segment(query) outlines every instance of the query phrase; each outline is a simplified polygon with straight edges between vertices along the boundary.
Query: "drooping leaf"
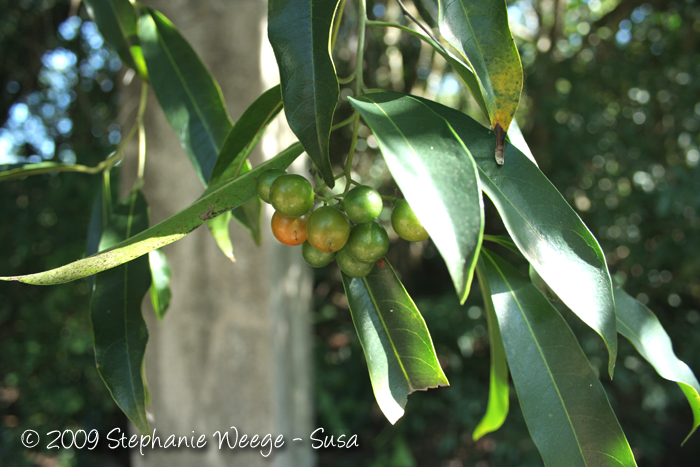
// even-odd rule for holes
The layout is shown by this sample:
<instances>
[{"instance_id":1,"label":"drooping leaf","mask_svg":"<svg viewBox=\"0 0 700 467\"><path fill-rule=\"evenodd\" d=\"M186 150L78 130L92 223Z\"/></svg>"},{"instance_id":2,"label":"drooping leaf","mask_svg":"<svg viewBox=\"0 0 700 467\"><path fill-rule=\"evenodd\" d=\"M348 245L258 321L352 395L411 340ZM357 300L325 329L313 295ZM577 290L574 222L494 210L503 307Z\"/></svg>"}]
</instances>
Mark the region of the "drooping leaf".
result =
<instances>
[{"instance_id":1,"label":"drooping leaf","mask_svg":"<svg viewBox=\"0 0 700 467\"><path fill-rule=\"evenodd\" d=\"M568 203L535 164L512 144L506 147L509 163L500 167L493 159L494 144L493 133L463 113L427 100L421 100L437 113L446 119L470 151L477 164L483 189L495 205L510 235L524 256L563 302L604 339L610 356L608 371L612 378L617 351L617 334L612 283L603 252L595 238Z\"/></svg>"},{"instance_id":2,"label":"drooping leaf","mask_svg":"<svg viewBox=\"0 0 700 467\"><path fill-rule=\"evenodd\" d=\"M262 237L261 225L262 215L262 201L258 196L254 196L241 206L231 210L231 217L239 224L246 229L258 247L261 243ZM220 238L223 234L228 232L228 227L224 230L222 224L214 224L213 234L216 228L220 229L215 236ZM246 159L244 163L238 176L246 173L252 169L250 161Z\"/></svg>"},{"instance_id":3,"label":"drooping leaf","mask_svg":"<svg viewBox=\"0 0 700 467\"><path fill-rule=\"evenodd\" d=\"M142 376L142 368L148 335L146 325L141 313L141 303L151 283L151 278L148 258L145 256L96 275L90 306L90 314L94 337L95 357L98 371L115 401L141 433L148 433L149 427L146 416L144 380ZM148 229L148 206L140 191L133 191L123 202L116 206L102 235L99 250L110 248L135 234Z\"/></svg>"},{"instance_id":4,"label":"drooping leaf","mask_svg":"<svg viewBox=\"0 0 700 467\"><path fill-rule=\"evenodd\" d=\"M261 243L262 237L261 225L262 215L262 202L260 198L255 196L239 207L238 207L231 211L232 218L248 231L258 247Z\"/></svg>"},{"instance_id":5,"label":"drooping leaf","mask_svg":"<svg viewBox=\"0 0 700 467\"><path fill-rule=\"evenodd\" d=\"M222 146L212 172L210 183L215 184L235 177L251 169L246 164L247 159L259 141L266 129L282 108L282 99L279 85L270 89L264 93L246 109L242 116L230 130Z\"/></svg>"},{"instance_id":6,"label":"drooping leaf","mask_svg":"<svg viewBox=\"0 0 700 467\"><path fill-rule=\"evenodd\" d=\"M484 224L483 203L479 178L475 163L469 151L447 123L422 102L408 95L381 92L364 95L351 100L352 105L358 110L376 138L388 167L406 199L430 235L446 263L461 302L466 301L483 235Z\"/></svg>"},{"instance_id":7,"label":"drooping leaf","mask_svg":"<svg viewBox=\"0 0 700 467\"><path fill-rule=\"evenodd\" d=\"M159 12L144 8L139 33L145 59L150 75L151 85L168 121L174 130L202 182L207 184L220 151L232 125L225 106L219 85L209 73L197 54L170 21Z\"/></svg>"},{"instance_id":8,"label":"drooping leaf","mask_svg":"<svg viewBox=\"0 0 700 467\"><path fill-rule=\"evenodd\" d=\"M212 236L215 240L220 249L224 254L228 258L233 262L235 262L235 257L229 231L229 226L232 216L231 211L228 211L212 219L207 220L207 226Z\"/></svg>"},{"instance_id":9,"label":"drooping leaf","mask_svg":"<svg viewBox=\"0 0 700 467\"><path fill-rule=\"evenodd\" d=\"M508 25L507 4L502 0L439 0L440 10L439 14L440 32L447 41L451 45L469 61L478 78L482 94L486 103L491 124L498 136L499 125L504 139L519 104L523 81L523 70L518 52ZM502 154L498 164L503 165Z\"/></svg>"},{"instance_id":10,"label":"drooping leaf","mask_svg":"<svg viewBox=\"0 0 700 467\"><path fill-rule=\"evenodd\" d=\"M84 0L88 13L95 23L106 42L116 50L123 61L138 73L141 78L148 80L148 74L138 36L138 16L134 6L129 0Z\"/></svg>"},{"instance_id":11,"label":"drooping leaf","mask_svg":"<svg viewBox=\"0 0 700 467\"><path fill-rule=\"evenodd\" d=\"M690 432L683 443L687 441L700 425L700 384L692 371L685 363L678 359L673 350L671 340L659 321L652 311L632 297L620 288L616 286L615 293L615 300L617 308L618 331L632 343L640 354L644 358L652 365L659 375L666 379L677 383L687 398L692 410L694 421Z\"/></svg>"},{"instance_id":12,"label":"drooping leaf","mask_svg":"<svg viewBox=\"0 0 700 467\"><path fill-rule=\"evenodd\" d=\"M281 87L287 121L306 151L318 168L323 179L330 188L335 184L329 157L329 140L334 112L339 98L339 85L329 49L330 35L334 14L339 0L269 0L268 5L268 37L274 51L280 73Z\"/></svg>"},{"instance_id":13,"label":"drooping leaf","mask_svg":"<svg viewBox=\"0 0 700 467\"><path fill-rule=\"evenodd\" d=\"M251 170L251 165L248 158L262 136L265 130L282 108L282 100L279 86L275 86L261 95L254 103L249 106L235 125L231 129L224 142L213 169L209 184L216 184L234 178ZM260 225L262 210L262 204L259 198L254 197L242 206L235 209L224 218L215 219L208 222L209 229L220 248L228 258L235 261L228 226L231 216L251 234L256 244L260 245L261 239Z\"/></svg>"},{"instance_id":14,"label":"drooping leaf","mask_svg":"<svg viewBox=\"0 0 700 467\"><path fill-rule=\"evenodd\" d=\"M545 464L549 466L626 467L636 465L631 449L608 401L604 390L572 331L562 317L537 288L533 285L512 266L490 251L482 250L480 266L485 272L502 336L510 370L526 423Z\"/></svg>"},{"instance_id":15,"label":"drooping leaf","mask_svg":"<svg viewBox=\"0 0 700 467\"><path fill-rule=\"evenodd\" d=\"M343 274L342 278L353 321L365 354L371 381L377 403L388 420L393 424L403 415L408 395L416 391L449 385L438 361L430 335L422 316L407 293L390 264L384 260L383 266L376 265L371 273L364 278L351 278Z\"/></svg>"},{"instance_id":16,"label":"drooping leaf","mask_svg":"<svg viewBox=\"0 0 700 467\"><path fill-rule=\"evenodd\" d=\"M162 249L157 249L149 252L148 256L152 282L150 288L151 303L157 318L162 320L170 304L171 294L170 286L171 270L166 257Z\"/></svg>"},{"instance_id":17,"label":"drooping leaf","mask_svg":"<svg viewBox=\"0 0 700 467\"><path fill-rule=\"evenodd\" d=\"M477 273L485 308L489 333L490 351L490 380L488 404L486 413L474 430L472 438L476 441L487 434L496 431L503 425L509 411L509 391L507 358L500 331L496 314L491 297L491 292L484 272L477 263Z\"/></svg>"},{"instance_id":18,"label":"drooping leaf","mask_svg":"<svg viewBox=\"0 0 700 467\"><path fill-rule=\"evenodd\" d=\"M177 241L201 225L207 220L239 206L256 195L255 185L258 177L265 171L272 168L280 168L285 169L304 151L299 143L295 143L273 158L261 164L251 171L236 179L218 184L187 208L154 226L122 242L110 249L52 270L22 276L0 277L1 281L17 281L38 285L47 285L63 283L82 278L118 266L141 256L153 250Z\"/></svg>"}]
</instances>

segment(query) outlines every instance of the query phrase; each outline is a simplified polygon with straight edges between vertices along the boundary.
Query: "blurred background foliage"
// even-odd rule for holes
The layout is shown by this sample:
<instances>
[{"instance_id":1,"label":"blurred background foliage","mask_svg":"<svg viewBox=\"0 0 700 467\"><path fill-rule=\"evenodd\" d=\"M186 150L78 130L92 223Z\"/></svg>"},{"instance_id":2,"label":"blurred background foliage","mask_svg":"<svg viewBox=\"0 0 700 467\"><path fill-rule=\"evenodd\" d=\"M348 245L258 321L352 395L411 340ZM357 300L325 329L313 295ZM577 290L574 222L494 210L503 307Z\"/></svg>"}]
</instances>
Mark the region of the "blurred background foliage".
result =
<instances>
[{"instance_id":1,"label":"blurred background foliage","mask_svg":"<svg viewBox=\"0 0 700 467\"><path fill-rule=\"evenodd\" d=\"M700 373L700 172L700 49L700 4L695 0L509 0L511 25L525 69L525 88L517 119L539 165L599 239L616 280L657 314L673 340L677 355ZM432 467L542 466L541 458L530 439L513 390L510 413L502 429L474 443L470 434L485 410L488 394L489 347L481 296L476 287L466 304L460 307L439 254L430 242L411 244L395 239L388 255L425 318L452 387L411 395L405 416L394 427L388 424L374 401L362 350L354 332L337 267L315 270L315 336L317 425L334 435L358 433L360 449L318 451L318 464L335 466ZM121 102L114 83L129 76L81 9L71 18L69 0L0 0L0 110L5 121L0 129L0 169L17 163L56 160L94 165L106 157L122 137L116 114ZM62 458L21 450L18 435L25 429L97 428L103 433L126 423L95 372L87 310L88 286L86 281L46 289L5 283L0 289L0 465L128 465L128 452L62 451ZM83 254L91 204L100 181L85 175L59 173L0 184L0 272L19 274L55 267ZM698 434L680 447L693 418L679 387L658 377L623 338L614 381L601 378L640 466L696 466L700 453ZM478 108L446 63L412 35L393 29L369 29L366 55L366 85L423 95L478 117ZM362 126L354 177L390 195L396 190L368 129ZM354 62L356 14L348 1L334 56L339 76L350 75ZM562 308L596 370L607 362L603 341ZM370 17L410 25L395 1L369 1ZM436 0L416 0L406 6L429 27L436 16ZM487 234L506 234L501 221L487 199ZM353 95L351 85L342 88L337 121L351 115L347 97ZM332 135L334 147L348 148L350 136L347 128ZM345 154L336 150L338 165Z\"/></svg>"}]
</instances>

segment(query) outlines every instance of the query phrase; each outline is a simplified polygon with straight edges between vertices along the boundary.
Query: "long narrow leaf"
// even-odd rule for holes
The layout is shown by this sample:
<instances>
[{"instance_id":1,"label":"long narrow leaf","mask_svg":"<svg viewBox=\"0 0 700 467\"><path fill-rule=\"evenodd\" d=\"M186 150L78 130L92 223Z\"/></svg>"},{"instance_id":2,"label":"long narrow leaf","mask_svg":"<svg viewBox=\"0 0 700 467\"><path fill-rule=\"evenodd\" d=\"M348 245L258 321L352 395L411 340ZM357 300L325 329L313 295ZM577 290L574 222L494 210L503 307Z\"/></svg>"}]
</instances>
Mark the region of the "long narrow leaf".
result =
<instances>
[{"instance_id":1,"label":"long narrow leaf","mask_svg":"<svg viewBox=\"0 0 700 467\"><path fill-rule=\"evenodd\" d=\"M476 441L487 434L496 431L503 425L509 411L509 392L507 358L494 307L491 297L491 293L485 273L478 263L476 269L485 307L489 332L490 352L490 380L488 404L486 413L474 430L472 438Z\"/></svg>"},{"instance_id":2,"label":"long narrow leaf","mask_svg":"<svg viewBox=\"0 0 700 467\"><path fill-rule=\"evenodd\" d=\"M207 220L239 206L256 195L255 185L258 177L266 170L273 168L287 168L302 152L301 144L295 143L284 151L239 178L219 184L208 194L204 195L190 206L177 214L107 250L61 267L40 273L10 277L0 277L1 281L18 281L38 285L49 285L63 283L82 278L118 266L141 256L153 250L177 241L201 225Z\"/></svg>"},{"instance_id":3,"label":"long narrow leaf","mask_svg":"<svg viewBox=\"0 0 700 467\"><path fill-rule=\"evenodd\" d=\"M280 72L281 87L287 121L306 151L318 168L323 179L330 188L335 184L329 157L329 140L334 112L339 98L339 86L329 49L331 27L338 0L269 0L268 5L268 37L273 48Z\"/></svg>"},{"instance_id":4,"label":"long narrow leaf","mask_svg":"<svg viewBox=\"0 0 700 467\"><path fill-rule=\"evenodd\" d=\"M248 107L236 124L232 127L223 144L213 169L209 183L214 185L241 175L252 169L248 158L266 129L282 108L282 99L279 85L265 92L252 104ZM229 259L234 260L233 251L228 227L231 216L248 231L258 246L261 241L261 231L260 227L262 210L262 204L259 198L254 197L240 207L235 209L224 218L209 221L208 226L219 247Z\"/></svg>"},{"instance_id":5,"label":"long narrow leaf","mask_svg":"<svg viewBox=\"0 0 700 467\"><path fill-rule=\"evenodd\" d=\"M100 32L109 45L115 49L126 64L133 69L144 79L148 79L148 74L138 36L138 16L133 4L128 0L84 0L88 13L96 24Z\"/></svg>"},{"instance_id":6,"label":"long narrow leaf","mask_svg":"<svg viewBox=\"0 0 700 467\"><path fill-rule=\"evenodd\" d=\"M144 8L139 34L153 89L166 117L188 155L198 175L204 184L208 183L218 155L232 126L231 121L227 113L219 85L209 73L196 53L171 22L159 12Z\"/></svg>"},{"instance_id":7,"label":"long narrow leaf","mask_svg":"<svg viewBox=\"0 0 700 467\"><path fill-rule=\"evenodd\" d=\"M245 163L245 162L271 122L275 118L282 108L282 99L279 85L270 89L264 93L246 109L242 116L230 130L222 146L212 172L210 183L215 184L237 176L251 169Z\"/></svg>"},{"instance_id":8,"label":"long narrow leaf","mask_svg":"<svg viewBox=\"0 0 700 467\"><path fill-rule=\"evenodd\" d=\"M387 419L393 424L403 415L408 395L416 391L449 385L437 359L431 338L422 316L409 296L389 263L384 261L383 265L376 265L371 273L363 279L351 278L343 274L342 278L354 324L364 351L376 400Z\"/></svg>"},{"instance_id":9,"label":"long narrow leaf","mask_svg":"<svg viewBox=\"0 0 700 467\"><path fill-rule=\"evenodd\" d=\"M146 401L142 369L148 333L141 311L141 303L151 283L148 257L142 257L128 263L96 275L90 307L90 314L94 337L95 357L98 371L115 401L142 434L149 430L145 407ZM100 250L110 248L129 237L148 228L148 207L142 193L134 191L115 208L107 226L103 232L99 246Z\"/></svg>"},{"instance_id":10,"label":"long narrow leaf","mask_svg":"<svg viewBox=\"0 0 700 467\"><path fill-rule=\"evenodd\" d=\"M608 401L604 390L570 328L541 292L512 266L491 252L482 249L481 261L488 281L512 377L530 433L543 458L545 465L551 466L594 467L628 467L636 465L629 445Z\"/></svg>"},{"instance_id":11,"label":"long narrow leaf","mask_svg":"<svg viewBox=\"0 0 700 467\"><path fill-rule=\"evenodd\" d=\"M642 357L646 359L654 368L660 376L670 381L677 382L690 404L694 420L690 431L683 443L687 441L700 425L700 384L692 371L685 363L678 359L673 350L671 340L658 319L650 309L636 300L620 288L615 288L615 297L617 309L618 331L633 344Z\"/></svg>"},{"instance_id":12,"label":"long narrow leaf","mask_svg":"<svg viewBox=\"0 0 700 467\"><path fill-rule=\"evenodd\" d=\"M444 119L437 115L421 101L407 95L380 92L364 95L351 100L352 105L357 109L376 137L387 165L403 194L438 248L448 268L460 301L464 303L468 294L483 235L484 223L483 204L479 176L471 154Z\"/></svg>"},{"instance_id":13,"label":"long narrow leaf","mask_svg":"<svg viewBox=\"0 0 700 467\"><path fill-rule=\"evenodd\" d=\"M511 34L508 23L507 7L504 0L439 0L440 10L439 15L440 31L447 41L470 62L479 80L481 91L487 106L491 123L498 136L498 126L502 129L504 138L516 111L520 100L523 81L523 72L519 55Z\"/></svg>"},{"instance_id":14,"label":"long narrow leaf","mask_svg":"<svg viewBox=\"0 0 700 467\"><path fill-rule=\"evenodd\" d=\"M531 160L511 144L505 148L510 162L502 167L493 160L494 145L493 133L463 113L427 100L421 100L437 113L446 119L470 151L478 167L483 190L494 203L509 233L521 252L564 303L603 338L610 356L608 370L612 378L617 352L617 333L612 283L603 252L595 238L571 207L553 185Z\"/></svg>"}]
</instances>

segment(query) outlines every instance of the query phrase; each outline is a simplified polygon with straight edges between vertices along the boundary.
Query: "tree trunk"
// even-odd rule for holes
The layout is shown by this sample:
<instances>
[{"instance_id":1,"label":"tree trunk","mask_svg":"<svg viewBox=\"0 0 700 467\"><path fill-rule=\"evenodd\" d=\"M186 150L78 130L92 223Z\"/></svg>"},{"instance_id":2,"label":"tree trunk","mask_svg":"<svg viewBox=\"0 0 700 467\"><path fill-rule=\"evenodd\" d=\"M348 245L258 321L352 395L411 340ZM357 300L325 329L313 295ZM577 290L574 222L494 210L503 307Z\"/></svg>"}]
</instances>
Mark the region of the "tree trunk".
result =
<instances>
[{"instance_id":1,"label":"tree trunk","mask_svg":"<svg viewBox=\"0 0 700 467\"><path fill-rule=\"evenodd\" d=\"M314 465L308 437L312 430L312 379L310 359L310 304L311 276L302 261L299 249L284 247L273 240L268 226L270 211L263 216L263 247L257 247L247 233L233 221L231 228L236 263L231 263L218 248L205 226L164 249L172 269L172 302L163 322L157 323L149 305L143 309L151 332L146 358L146 372L152 396L153 427L164 444L168 436L206 437L206 449L145 449L143 457L136 448L131 456L136 467L247 466L278 466L301 467ZM262 44L266 44L266 2L262 0L217 1L151 0L145 3L166 15L188 40L222 88L230 115L235 121L262 91L274 84L263 80L271 75ZM164 117L154 96L150 96L146 117L147 155L145 194L151 208L152 225L186 207L204 190L175 134ZM241 435L284 435L284 447L264 458L259 449L228 449L225 442L220 450L216 433L229 431L231 445L235 437L234 426ZM253 164L285 147L290 131L280 122L268 129L268 137L254 156ZM132 174L136 171L125 167L124 173ZM293 438L303 438L305 442L292 442Z\"/></svg>"}]
</instances>

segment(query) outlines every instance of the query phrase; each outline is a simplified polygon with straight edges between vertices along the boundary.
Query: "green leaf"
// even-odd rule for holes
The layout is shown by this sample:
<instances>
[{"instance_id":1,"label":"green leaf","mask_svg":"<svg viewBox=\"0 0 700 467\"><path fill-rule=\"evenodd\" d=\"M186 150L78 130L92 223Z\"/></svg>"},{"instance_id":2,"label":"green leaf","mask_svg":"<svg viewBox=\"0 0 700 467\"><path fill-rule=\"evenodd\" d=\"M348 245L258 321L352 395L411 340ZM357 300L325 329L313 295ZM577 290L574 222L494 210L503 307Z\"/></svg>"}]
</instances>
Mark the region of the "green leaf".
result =
<instances>
[{"instance_id":1,"label":"green leaf","mask_svg":"<svg viewBox=\"0 0 700 467\"><path fill-rule=\"evenodd\" d=\"M229 179L235 178L252 169L248 158L266 129L282 108L282 100L279 86L275 86L261 95L254 103L249 106L227 136L213 169L209 184L216 184ZM231 215L250 233L257 245L261 244L261 231L260 226L262 211L262 203L258 197L254 197L240 207L235 209L224 219L213 220L208 222L209 228L217 243L226 256L235 262L228 227Z\"/></svg>"},{"instance_id":2,"label":"green leaf","mask_svg":"<svg viewBox=\"0 0 700 467\"><path fill-rule=\"evenodd\" d=\"M332 188L335 183L329 157L329 140L334 112L339 98L339 85L329 49L331 27L338 0L269 0L268 5L268 37L274 51L280 73L281 87L286 117L290 127L297 137L312 160L316 164L324 181Z\"/></svg>"},{"instance_id":3,"label":"green leaf","mask_svg":"<svg viewBox=\"0 0 700 467\"><path fill-rule=\"evenodd\" d=\"M496 431L503 425L509 411L509 391L507 358L494 307L491 297L491 292L481 267L477 266L477 274L483 297L489 333L490 351L490 376L489 399L486 413L474 430L472 438L476 441L487 434Z\"/></svg>"},{"instance_id":4,"label":"green leaf","mask_svg":"<svg viewBox=\"0 0 700 467\"><path fill-rule=\"evenodd\" d=\"M138 73L143 79L148 80L148 74L138 36L138 16L133 4L128 0L84 0L89 15L93 19L106 42L116 50L124 62Z\"/></svg>"},{"instance_id":5,"label":"green leaf","mask_svg":"<svg viewBox=\"0 0 700 467\"><path fill-rule=\"evenodd\" d=\"M524 256L563 302L604 339L610 356L608 371L612 378L617 351L617 333L612 283L603 252L595 238L568 203L535 164L511 144L506 147L509 163L500 167L493 159L494 147L493 133L463 113L430 101L422 100L432 109L447 120L471 152L478 167L483 189L495 205L510 235Z\"/></svg>"},{"instance_id":6,"label":"green leaf","mask_svg":"<svg viewBox=\"0 0 700 467\"><path fill-rule=\"evenodd\" d=\"M141 256L153 250L174 242L182 238L208 220L243 204L257 194L255 186L258 177L265 171L272 168L280 168L285 169L304 151L299 143L295 143L273 158L261 164L251 171L238 178L209 187L209 191L187 208L154 226L122 242L110 249L52 270L22 276L0 277L1 281L17 281L37 285L48 285L69 282L118 266Z\"/></svg>"},{"instance_id":7,"label":"green leaf","mask_svg":"<svg viewBox=\"0 0 700 467\"><path fill-rule=\"evenodd\" d=\"M230 210L220 215L207 221L207 226L220 249L224 254L227 257L233 262L235 262L235 257L229 231L229 225L232 215Z\"/></svg>"},{"instance_id":8,"label":"green leaf","mask_svg":"<svg viewBox=\"0 0 700 467\"><path fill-rule=\"evenodd\" d=\"M142 376L142 368L148 335L146 325L141 313L141 303L151 283L150 271L147 257L142 257L128 263L101 273L96 276L90 307L90 313L94 337L95 357L98 371L115 401L142 434L150 431L146 416L144 380ZM107 226L103 232L99 246L100 250L110 248L129 237L148 228L148 206L140 191L133 191L123 202L116 206Z\"/></svg>"},{"instance_id":9,"label":"green leaf","mask_svg":"<svg viewBox=\"0 0 700 467\"><path fill-rule=\"evenodd\" d=\"M700 384L691 369L683 362L677 358L673 350L671 340L657 318L651 310L618 287L615 291L615 300L617 308L618 331L633 344L641 356L651 364L660 376L670 381L677 382L690 404L694 420L691 431L683 442L685 443L700 425Z\"/></svg>"},{"instance_id":10,"label":"green leaf","mask_svg":"<svg viewBox=\"0 0 700 467\"><path fill-rule=\"evenodd\" d=\"M545 464L549 466L615 467L636 465L629 445L608 401L604 390L574 335L565 321L538 289L509 264L490 251L482 250L480 265L489 284L493 303L498 319L509 367L528 428Z\"/></svg>"},{"instance_id":11,"label":"green leaf","mask_svg":"<svg viewBox=\"0 0 700 467\"><path fill-rule=\"evenodd\" d=\"M443 36L472 66L478 78L481 91L487 106L491 123L494 129L499 125L503 130L507 131L519 104L523 81L523 71L518 52L509 28L506 2L502 0L439 0L440 9L439 14L440 31Z\"/></svg>"},{"instance_id":12,"label":"green leaf","mask_svg":"<svg viewBox=\"0 0 700 467\"><path fill-rule=\"evenodd\" d=\"M411 96L395 93L381 92L361 96L351 100L351 104L358 110L376 138L388 167L406 199L431 237L444 259L461 302L466 301L483 235L484 224L483 203L479 178L475 163L470 153L445 120L436 114L423 102Z\"/></svg>"},{"instance_id":13,"label":"green leaf","mask_svg":"<svg viewBox=\"0 0 700 467\"><path fill-rule=\"evenodd\" d=\"M233 219L248 231L256 244L260 246L262 238L261 224L262 214L262 201L258 196L254 196L241 206L236 208L231 211L231 215ZM249 160L246 159L238 176L251 170L252 166ZM220 237L224 232L220 223L218 227L221 231L216 234ZM228 227L226 227L225 232L228 233Z\"/></svg>"},{"instance_id":14,"label":"green leaf","mask_svg":"<svg viewBox=\"0 0 700 467\"><path fill-rule=\"evenodd\" d=\"M235 177L251 169L245 162L259 141L266 129L282 108L282 99L279 84L265 92L254 102L250 105L229 132L222 146L212 172L210 183L215 184Z\"/></svg>"},{"instance_id":15,"label":"green leaf","mask_svg":"<svg viewBox=\"0 0 700 467\"><path fill-rule=\"evenodd\" d=\"M157 249L149 252L148 256L152 282L150 288L151 303L157 318L162 320L169 306L171 297L170 285L171 271L168 261L162 249Z\"/></svg>"},{"instance_id":16,"label":"green leaf","mask_svg":"<svg viewBox=\"0 0 700 467\"><path fill-rule=\"evenodd\" d=\"M342 278L353 321L365 354L371 381L377 403L388 420L393 424L403 415L408 395L416 391L449 385L438 361L430 335L422 316L388 262L384 261L383 267L377 264L366 278L351 278L342 273Z\"/></svg>"},{"instance_id":17,"label":"green leaf","mask_svg":"<svg viewBox=\"0 0 700 467\"><path fill-rule=\"evenodd\" d=\"M144 8L139 34L153 89L167 119L174 130L203 183L207 184L220 151L232 125L225 106L219 85L209 73L196 53L170 21L159 12Z\"/></svg>"},{"instance_id":18,"label":"green leaf","mask_svg":"<svg viewBox=\"0 0 700 467\"><path fill-rule=\"evenodd\" d=\"M253 239L256 245L260 246L262 238L261 224L262 216L262 201L258 196L252 198L242 205L231 212L233 218L243 227L247 230Z\"/></svg>"},{"instance_id":19,"label":"green leaf","mask_svg":"<svg viewBox=\"0 0 700 467\"><path fill-rule=\"evenodd\" d=\"M513 119L511 123L510 127L508 131L508 139L517 149L531 160L531 162L537 166L537 163L526 141L525 140L520 128L515 119Z\"/></svg>"}]
</instances>

